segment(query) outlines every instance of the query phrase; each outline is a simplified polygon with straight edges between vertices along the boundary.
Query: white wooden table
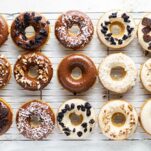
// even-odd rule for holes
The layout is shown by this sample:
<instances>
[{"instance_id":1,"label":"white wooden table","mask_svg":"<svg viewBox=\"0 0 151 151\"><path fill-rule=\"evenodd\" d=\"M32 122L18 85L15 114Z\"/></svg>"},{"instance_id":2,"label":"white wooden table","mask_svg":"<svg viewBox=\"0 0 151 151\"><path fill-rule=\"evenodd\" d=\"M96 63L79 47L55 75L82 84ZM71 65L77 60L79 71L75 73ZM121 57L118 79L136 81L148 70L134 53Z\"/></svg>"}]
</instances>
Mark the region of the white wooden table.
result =
<instances>
[{"instance_id":1,"label":"white wooden table","mask_svg":"<svg viewBox=\"0 0 151 151\"><path fill-rule=\"evenodd\" d=\"M151 137L145 133L143 129L139 125L136 132L132 137L125 141L112 141L102 135L97 125L91 136L84 140L79 140L77 141L68 139L65 135L60 133L57 126L51 135L46 139L42 141L30 141L18 133L15 122L15 114L20 105L30 99L41 99L51 104L56 113L58 108L64 100L66 100L77 97L89 101L96 110L98 115L101 105L109 99L120 98L124 99L132 103L137 109L139 114L140 108L144 100L151 97L149 93L145 91L141 84L139 78L135 87L125 95L116 95L104 89L98 80L94 86L87 92L74 96L69 92L63 89L56 77L56 72L58 64L64 56L76 52L68 50L61 46L54 36L54 25L58 15L65 11L74 9L83 11L91 18L95 27L100 16L105 12L114 9L122 9L130 12L134 18L137 24L138 24L140 20L147 12L151 11L151 0L94 0L32 0L2 0L0 4L0 11L7 19L10 25L15 16L20 12L27 11L39 11L49 19L51 27L51 37L47 44L43 49L42 52L50 58L53 64L54 74L51 82L44 90L35 92L26 91L16 84L13 75L10 82L3 90L0 90L0 97L4 98L9 103L10 103L14 111L14 123L8 132L4 135L0 137L0 151L15 151L26 150L30 151L35 150L39 151L52 150L56 151L60 150L64 151L71 150L93 150L97 151L99 150L114 151L118 150L131 151L135 150L139 151L142 150L147 151L151 150ZM109 54L119 52L110 50L100 43L95 33L93 39L88 46L81 51L77 52L83 53L91 57L97 67L102 58L103 58ZM140 69L140 65L146 61L151 55L145 56L135 37L135 40L127 47L122 50L122 52L130 56L136 63L138 70ZM26 52L20 49L19 49L13 44L11 39L9 38L5 44L0 49L0 54L6 55L13 66L19 54Z\"/></svg>"}]
</instances>

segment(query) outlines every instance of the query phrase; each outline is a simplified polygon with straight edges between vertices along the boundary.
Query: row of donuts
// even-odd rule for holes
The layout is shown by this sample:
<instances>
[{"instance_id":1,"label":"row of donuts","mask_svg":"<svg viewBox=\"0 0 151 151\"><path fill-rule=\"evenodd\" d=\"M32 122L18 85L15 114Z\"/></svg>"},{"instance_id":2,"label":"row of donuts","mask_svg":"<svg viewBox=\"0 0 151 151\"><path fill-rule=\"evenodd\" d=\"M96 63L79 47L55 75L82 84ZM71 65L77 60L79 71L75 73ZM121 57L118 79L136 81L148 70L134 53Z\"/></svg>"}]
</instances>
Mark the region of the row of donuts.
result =
<instances>
[{"instance_id":1,"label":"row of donuts","mask_svg":"<svg viewBox=\"0 0 151 151\"><path fill-rule=\"evenodd\" d=\"M49 37L50 32L49 21L45 17L40 14L36 12L25 12L18 15L12 23L11 28L11 36L15 44L21 48L28 50L36 50L41 48L47 41ZM76 50L85 47L89 43L92 38L94 32L94 28L90 18L82 12L75 10L76 11L68 11L60 15L57 20L55 24L55 35L56 37L64 47L69 48ZM127 12L119 11L111 11L106 13L100 18L98 22L96 31L99 38L101 42L109 48L118 49L122 48L126 46L133 40L136 35L137 29L133 19ZM151 36L149 35L150 31L151 21L151 15L149 14L141 19L138 29L138 38L141 45L146 51L151 51ZM1 46L6 40L9 34L8 30L8 26L6 21L1 15L0 20L1 31L0 44ZM25 29L30 26L34 27L35 33L34 35L27 37ZM75 32L70 29L76 25L79 30Z\"/></svg>"},{"instance_id":2,"label":"row of donuts","mask_svg":"<svg viewBox=\"0 0 151 151\"><path fill-rule=\"evenodd\" d=\"M16 117L16 122L17 128L20 134L21 134L27 138L35 140L40 140L45 138L52 132L55 127L55 123L57 120L57 124L60 131L70 138L75 139L87 138L94 128L97 121L96 117L95 112L91 104L86 101L77 98L66 101L62 104L58 110L57 116L55 118L55 113L48 103L40 100L35 100L29 101L22 105L17 112ZM126 101L122 100L111 100L104 104L101 108L98 118L98 122L102 133L110 139L116 140L120 140L129 138L136 130L138 123L138 117L137 113L135 109L131 104ZM0 101L0 135L4 134L10 127L13 121L13 113L11 108L9 104L1 98ZM142 127L147 133L151 135L151 126L149 123L150 119L151 105L151 99L148 99L143 105L141 109L140 118L140 122Z\"/></svg>"},{"instance_id":3,"label":"row of donuts","mask_svg":"<svg viewBox=\"0 0 151 151\"><path fill-rule=\"evenodd\" d=\"M91 87L92 87L96 80L98 75L100 81L105 88L113 92L120 93L124 93L131 89L135 85L137 78L137 70L135 64L131 58L126 55L122 53L117 53L108 55L107 57L102 60L99 66L98 71L92 60L88 56L81 54L75 53L77 54L72 54L67 56L63 58L58 67L57 73L60 84L66 89L75 94L80 93L86 91ZM36 52L31 52L20 55L14 66L14 76L18 84L24 88L24 89L33 91L37 90L41 90L49 84L53 75L53 70L52 65L49 59L42 53L38 51L34 51ZM2 88L8 83L11 76L11 66L7 59L2 55L0 55L0 88ZM150 76L151 62L151 58L143 64L140 72L140 76L142 83L146 90L151 91ZM122 71L120 76L113 74L112 76L112 70L118 69ZM81 72L76 75L73 74L73 71L77 68L79 68Z\"/></svg>"}]
</instances>

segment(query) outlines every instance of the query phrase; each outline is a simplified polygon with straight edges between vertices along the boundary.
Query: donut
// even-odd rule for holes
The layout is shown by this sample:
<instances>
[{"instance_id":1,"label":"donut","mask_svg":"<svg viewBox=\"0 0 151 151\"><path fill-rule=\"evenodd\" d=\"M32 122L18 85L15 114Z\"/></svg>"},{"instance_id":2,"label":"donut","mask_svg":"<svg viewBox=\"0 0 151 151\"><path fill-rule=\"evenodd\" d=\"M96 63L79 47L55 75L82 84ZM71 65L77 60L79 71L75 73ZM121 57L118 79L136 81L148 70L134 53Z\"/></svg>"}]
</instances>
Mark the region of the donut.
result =
<instances>
[{"instance_id":1,"label":"donut","mask_svg":"<svg viewBox=\"0 0 151 151\"><path fill-rule=\"evenodd\" d=\"M40 52L30 52L19 56L15 64L14 69L14 76L18 84L24 88L24 89L33 91L38 90L40 90L47 86L51 80L53 74L53 70L52 65L50 61L45 55ZM36 73L31 73L34 72Z\"/></svg>"},{"instance_id":2,"label":"donut","mask_svg":"<svg viewBox=\"0 0 151 151\"><path fill-rule=\"evenodd\" d=\"M66 89L74 93L79 93L83 92L87 90L95 83L97 76L97 70L94 63L93 62L90 58L82 54L72 54L67 56L60 62L58 69L58 79L62 86ZM78 68L81 72L79 76L74 76L72 73L74 69L75 69Z\"/></svg>"},{"instance_id":3,"label":"donut","mask_svg":"<svg viewBox=\"0 0 151 151\"><path fill-rule=\"evenodd\" d=\"M49 22L45 17L40 14L36 12L25 12L23 13L22 13L18 16L16 18L13 22L11 26L11 35L12 39L17 46L26 50L36 50L41 48L47 41L49 37L49 33L50 31L49 26ZM27 36L25 31L28 26L29 28L29 26L33 27L35 32L36 33L30 36Z\"/></svg>"},{"instance_id":4,"label":"donut","mask_svg":"<svg viewBox=\"0 0 151 151\"><path fill-rule=\"evenodd\" d=\"M87 102L83 100L79 99L72 99L63 103L59 109L57 116L57 120L59 129L67 136L73 139L77 139L86 138L92 131L95 125L95 121L96 122L94 110L90 104L90 103Z\"/></svg>"},{"instance_id":5,"label":"donut","mask_svg":"<svg viewBox=\"0 0 151 151\"><path fill-rule=\"evenodd\" d=\"M136 83L137 75L137 70L135 66L135 64L131 58L124 54L120 53L115 53L117 54L111 54L102 60L102 61L99 67L99 77L100 81L106 89L107 89L113 92L118 93L124 93L131 89L135 84ZM118 72L121 73L120 78L119 76L115 74L112 75L112 71L114 74L114 70L120 71Z\"/></svg>"},{"instance_id":6,"label":"donut","mask_svg":"<svg viewBox=\"0 0 151 151\"><path fill-rule=\"evenodd\" d=\"M141 68L140 75L141 82L146 90L150 92L151 92L151 77L150 79L151 71L151 59L148 59L142 66Z\"/></svg>"},{"instance_id":7,"label":"donut","mask_svg":"<svg viewBox=\"0 0 151 151\"><path fill-rule=\"evenodd\" d=\"M140 115L140 124L141 126L147 134L151 135L151 126L150 122L151 122L150 118L151 108L151 99L147 99L149 100L146 100L144 104L142 105Z\"/></svg>"},{"instance_id":8,"label":"donut","mask_svg":"<svg viewBox=\"0 0 151 151\"><path fill-rule=\"evenodd\" d=\"M135 24L132 18L127 12L119 11L112 11L105 13L99 20L97 26L97 34L100 41L105 45L110 48L117 49L119 49L127 46L134 38L136 34L136 29Z\"/></svg>"},{"instance_id":9,"label":"donut","mask_svg":"<svg viewBox=\"0 0 151 151\"><path fill-rule=\"evenodd\" d=\"M4 55L0 55L0 89L4 87L9 81L11 77L12 72L11 65L7 59Z\"/></svg>"},{"instance_id":10,"label":"donut","mask_svg":"<svg viewBox=\"0 0 151 151\"><path fill-rule=\"evenodd\" d=\"M0 135L2 135L7 132L10 127L11 127L13 118L13 114L12 110L10 106L6 101L1 98L0 99Z\"/></svg>"},{"instance_id":11,"label":"donut","mask_svg":"<svg viewBox=\"0 0 151 151\"><path fill-rule=\"evenodd\" d=\"M147 14L147 15L143 17L139 24L138 29L138 40L140 44L143 49L149 52L151 52L151 38L150 34L151 28L150 29L151 23L151 14Z\"/></svg>"},{"instance_id":12,"label":"donut","mask_svg":"<svg viewBox=\"0 0 151 151\"><path fill-rule=\"evenodd\" d=\"M119 140L126 139L132 135L135 131L137 127L138 121L138 116L136 111L134 107L129 103L125 101L121 100L114 100L110 101L104 105L103 106L99 114L99 125L101 129L103 134L109 138L115 140Z\"/></svg>"},{"instance_id":13,"label":"donut","mask_svg":"<svg viewBox=\"0 0 151 151\"><path fill-rule=\"evenodd\" d=\"M70 10L72 11L68 11L59 16L59 17L55 24L55 33L56 37L58 40L64 47L74 49L74 50L79 49L84 47L91 41L94 31L93 25L90 18L85 14L82 12L78 11L74 10L76 11ZM70 29L75 26L79 29L79 32L77 33L72 32Z\"/></svg>"},{"instance_id":14,"label":"donut","mask_svg":"<svg viewBox=\"0 0 151 151\"><path fill-rule=\"evenodd\" d=\"M6 20L5 20L3 16L0 16L0 46L8 39L9 31L8 25Z\"/></svg>"},{"instance_id":15,"label":"donut","mask_svg":"<svg viewBox=\"0 0 151 151\"><path fill-rule=\"evenodd\" d=\"M47 137L53 130L55 126L55 116L53 111L51 107L46 103L40 100L31 100L33 101L29 101L21 106L18 111L16 117L16 123L19 133L20 133L25 137L34 140L41 140Z\"/></svg>"}]
</instances>

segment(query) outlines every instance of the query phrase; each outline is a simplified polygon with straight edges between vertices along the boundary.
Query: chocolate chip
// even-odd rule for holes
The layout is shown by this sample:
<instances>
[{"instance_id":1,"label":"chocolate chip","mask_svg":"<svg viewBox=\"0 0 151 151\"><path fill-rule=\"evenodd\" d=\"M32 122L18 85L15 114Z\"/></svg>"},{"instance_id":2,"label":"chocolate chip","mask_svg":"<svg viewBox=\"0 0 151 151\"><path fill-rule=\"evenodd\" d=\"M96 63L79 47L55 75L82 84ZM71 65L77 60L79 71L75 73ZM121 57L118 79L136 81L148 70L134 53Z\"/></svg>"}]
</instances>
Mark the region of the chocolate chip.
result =
<instances>
[{"instance_id":1,"label":"chocolate chip","mask_svg":"<svg viewBox=\"0 0 151 151\"><path fill-rule=\"evenodd\" d=\"M49 24L51 23L47 20L46 23Z\"/></svg>"},{"instance_id":2,"label":"chocolate chip","mask_svg":"<svg viewBox=\"0 0 151 151\"><path fill-rule=\"evenodd\" d=\"M151 50L151 43L149 43L149 45L148 49Z\"/></svg>"},{"instance_id":3,"label":"chocolate chip","mask_svg":"<svg viewBox=\"0 0 151 151\"><path fill-rule=\"evenodd\" d=\"M88 109L92 108L91 107L90 103L86 102L85 104L85 108Z\"/></svg>"},{"instance_id":4,"label":"chocolate chip","mask_svg":"<svg viewBox=\"0 0 151 151\"><path fill-rule=\"evenodd\" d=\"M121 38L124 40L126 40L128 37L129 36L125 35Z\"/></svg>"},{"instance_id":5,"label":"chocolate chip","mask_svg":"<svg viewBox=\"0 0 151 151\"><path fill-rule=\"evenodd\" d=\"M74 128L73 131L74 132L77 130Z\"/></svg>"},{"instance_id":6,"label":"chocolate chip","mask_svg":"<svg viewBox=\"0 0 151 151\"><path fill-rule=\"evenodd\" d=\"M60 122L59 125L61 125L61 127L64 127L64 123Z\"/></svg>"},{"instance_id":7,"label":"chocolate chip","mask_svg":"<svg viewBox=\"0 0 151 151\"><path fill-rule=\"evenodd\" d=\"M81 105L78 105L77 108L79 111L81 109Z\"/></svg>"},{"instance_id":8,"label":"chocolate chip","mask_svg":"<svg viewBox=\"0 0 151 151\"><path fill-rule=\"evenodd\" d=\"M123 13L121 17L124 19L124 22L130 22L129 17L126 13Z\"/></svg>"},{"instance_id":9,"label":"chocolate chip","mask_svg":"<svg viewBox=\"0 0 151 151\"><path fill-rule=\"evenodd\" d=\"M87 132L87 128L85 128L84 130L85 134Z\"/></svg>"},{"instance_id":10,"label":"chocolate chip","mask_svg":"<svg viewBox=\"0 0 151 151\"><path fill-rule=\"evenodd\" d=\"M86 115L89 116L91 115L91 112L89 108L86 112Z\"/></svg>"},{"instance_id":11,"label":"chocolate chip","mask_svg":"<svg viewBox=\"0 0 151 151\"><path fill-rule=\"evenodd\" d=\"M117 16L117 12L113 13L108 17L111 18L116 18Z\"/></svg>"},{"instance_id":12,"label":"chocolate chip","mask_svg":"<svg viewBox=\"0 0 151 151\"><path fill-rule=\"evenodd\" d=\"M74 109L75 106L72 102L71 107L71 109Z\"/></svg>"},{"instance_id":13,"label":"chocolate chip","mask_svg":"<svg viewBox=\"0 0 151 151\"><path fill-rule=\"evenodd\" d=\"M36 18L35 16L33 20L37 23L42 19L42 16L36 16Z\"/></svg>"},{"instance_id":14,"label":"chocolate chip","mask_svg":"<svg viewBox=\"0 0 151 151\"><path fill-rule=\"evenodd\" d=\"M34 43L34 40L30 40L29 43L30 45L34 45L35 41Z\"/></svg>"},{"instance_id":15,"label":"chocolate chip","mask_svg":"<svg viewBox=\"0 0 151 151\"><path fill-rule=\"evenodd\" d=\"M43 38L41 35L37 35L35 38L35 43L38 43L36 44L40 43Z\"/></svg>"},{"instance_id":16,"label":"chocolate chip","mask_svg":"<svg viewBox=\"0 0 151 151\"><path fill-rule=\"evenodd\" d=\"M142 31L145 35L146 34L150 32L151 30L151 28L148 26L147 26L143 28Z\"/></svg>"},{"instance_id":17,"label":"chocolate chip","mask_svg":"<svg viewBox=\"0 0 151 151\"><path fill-rule=\"evenodd\" d=\"M105 25L104 27L102 23L101 25L102 29L107 31L108 29Z\"/></svg>"},{"instance_id":18,"label":"chocolate chip","mask_svg":"<svg viewBox=\"0 0 151 151\"><path fill-rule=\"evenodd\" d=\"M65 136L69 136L70 134L70 132L63 132L67 135Z\"/></svg>"},{"instance_id":19,"label":"chocolate chip","mask_svg":"<svg viewBox=\"0 0 151 151\"><path fill-rule=\"evenodd\" d=\"M64 114L61 112L59 112L57 118L58 122L61 122L63 117L64 117Z\"/></svg>"},{"instance_id":20,"label":"chocolate chip","mask_svg":"<svg viewBox=\"0 0 151 151\"><path fill-rule=\"evenodd\" d=\"M29 22L30 20L30 13L26 12L24 15L24 20L25 22Z\"/></svg>"},{"instance_id":21,"label":"chocolate chip","mask_svg":"<svg viewBox=\"0 0 151 151\"><path fill-rule=\"evenodd\" d=\"M120 39L118 41L119 46L120 45L124 42Z\"/></svg>"},{"instance_id":22,"label":"chocolate chip","mask_svg":"<svg viewBox=\"0 0 151 151\"><path fill-rule=\"evenodd\" d=\"M28 38L24 35L22 35L22 39L26 41L27 39Z\"/></svg>"},{"instance_id":23,"label":"chocolate chip","mask_svg":"<svg viewBox=\"0 0 151 151\"><path fill-rule=\"evenodd\" d=\"M78 134L77 135L80 137L81 137L83 133L80 131L76 133Z\"/></svg>"},{"instance_id":24,"label":"chocolate chip","mask_svg":"<svg viewBox=\"0 0 151 151\"><path fill-rule=\"evenodd\" d=\"M93 120L92 118L89 122L90 124L94 124L95 122L94 118Z\"/></svg>"},{"instance_id":25,"label":"chocolate chip","mask_svg":"<svg viewBox=\"0 0 151 151\"><path fill-rule=\"evenodd\" d=\"M87 126L87 123L85 122L80 125L84 128L88 127Z\"/></svg>"},{"instance_id":26,"label":"chocolate chip","mask_svg":"<svg viewBox=\"0 0 151 151\"><path fill-rule=\"evenodd\" d=\"M1 108L0 113L0 119L6 118L8 114L9 113L7 108Z\"/></svg>"},{"instance_id":27,"label":"chocolate chip","mask_svg":"<svg viewBox=\"0 0 151 151\"><path fill-rule=\"evenodd\" d=\"M105 33L106 35L107 31L102 29L101 31L104 35Z\"/></svg>"},{"instance_id":28,"label":"chocolate chip","mask_svg":"<svg viewBox=\"0 0 151 151\"><path fill-rule=\"evenodd\" d=\"M63 128L63 131L66 132L71 132L71 130L70 129L66 127L67 128Z\"/></svg>"},{"instance_id":29,"label":"chocolate chip","mask_svg":"<svg viewBox=\"0 0 151 151\"><path fill-rule=\"evenodd\" d=\"M149 35L145 35L147 34L143 35L143 38L145 42L150 42L151 40L151 36Z\"/></svg>"},{"instance_id":30,"label":"chocolate chip","mask_svg":"<svg viewBox=\"0 0 151 151\"><path fill-rule=\"evenodd\" d=\"M115 42L113 37L110 38L111 45L116 45L116 42Z\"/></svg>"},{"instance_id":31,"label":"chocolate chip","mask_svg":"<svg viewBox=\"0 0 151 151\"><path fill-rule=\"evenodd\" d=\"M70 108L68 104L66 104L65 107L66 110L69 111L70 111Z\"/></svg>"},{"instance_id":32,"label":"chocolate chip","mask_svg":"<svg viewBox=\"0 0 151 151\"><path fill-rule=\"evenodd\" d=\"M104 22L106 26L112 23L108 21L106 21Z\"/></svg>"},{"instance_id":33,"label":"chocolate chip","mask_svg":"<svg viewBox=\"0 0 151 151\"><path fill-rule=\"evenodd\" d=\"M81 111L83 111L84 113L85 109L85 108L82 104L81 107Z\"/></svg>"},{"instance_id":34,"label":"chocolate chip","mask_svg":"<svg viewBox=\"0 0 151 151\"><path fill-rule=\"evenodd\" d=\"M142 25L146 26L150 26L151 24L151 19L150 19L146 17L145 16L142 20Z\"/></svg>"},{"instance_id":35,"label":"chocolate chip","mask_svg":"<svg viewBox=\"0 0 151 151\"><path fill-rule=\"evenodd\" d=\"M131 28L128 24L127 27L128 34L132 34L131 33L134 29L135 28Z\"/></svg>"},{"instance_id":36,"label":"chocolate chip","mask_svg":"<svg viewBox=\"0 0 151 151\"><path fill-rule=\"evenodd\" d=\"M66 113L67 109L62 109L62 112L63 114Z\"/></svg>"},{"instance_id":37,"label":"chocolate chip","mask_svg":"<svg viewBox=\"0 0 151 151\"><path fill-rule=\"evenodd\" d=\"M45 36L47 36L48 35L46 30L44 29L42 29L39 31L40 35Z\"/></svg>"},{"instance_id":38,"label":"chocolate chip","mask_svg":"<svg viewBox=\"0 0 151 151\"><path fill-rule=\"evenodd\" d=\"M92 128L90 128L90 133L92 130Z\"/></svg>"},{"instance_id":39,"label":"chocolate chip","mask_svg":"<svg viewBox=\"0 0 151 151\"><path fill-rule=\"evenodd\" d=\"M112 33L110 33L106 34L107 37L111 37L112 35Z\"/></svg>"}]
</instances>

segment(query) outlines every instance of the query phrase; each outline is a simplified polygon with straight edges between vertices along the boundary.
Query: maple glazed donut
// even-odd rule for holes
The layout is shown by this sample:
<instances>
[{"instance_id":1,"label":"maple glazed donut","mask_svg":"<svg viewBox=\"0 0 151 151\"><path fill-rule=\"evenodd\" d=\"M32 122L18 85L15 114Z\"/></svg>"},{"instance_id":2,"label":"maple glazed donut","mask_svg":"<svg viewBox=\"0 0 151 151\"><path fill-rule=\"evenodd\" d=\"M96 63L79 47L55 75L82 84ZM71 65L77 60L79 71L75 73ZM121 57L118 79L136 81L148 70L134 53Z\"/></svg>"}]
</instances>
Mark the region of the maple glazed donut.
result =
<instances>
[{"instance_id":1,"label":"maple glazed donut","mask_svg":"<svg viewBox=\"0 0 151 151\"><path fill-rule=\"evenodd\" d=\"M136 29L135 24L132 18L128 13L120 11L111 11L106 13L99 19L97 26L97 33L100 40L103 44L110 48L117 49L119 49L127 46L134 38L136 34Z\"/></svg>"},{"instance_id":2,"label":"maple glazed donut","mask_svg":"<svg viewBox=\"0 0 151 151\"><path fill-rule=\"evenodd\" d=\"M147 14L147 15L143 17L143 18L140 22L138 28L138 39L140 44L144 50L151 52L151 38L150 34L151 28L151 14Z\"/></svg>"},{"instance_id":3,"label":"maple glazed donut","mask_svg":"<svg viewBox=\"0 0 151 151\"><path fill-rule=\"evenodd\" d=\"M60 130L67 136L73 139L75 139L86 138L92 131L95 125L96 120L95 118L95 114L94 110L90 104L90 103L87 102L83 100L79 99L72 99L63 103L59 109L57 117L58 125Z\"/></svg>"},{"instance_id":4,"label":"maple glazed donut","mask_svg":"<svg viewBox=\"0 0 151 151\"><path fill-rule=\"evenodd\" d=\"M53 130L55 126L55 116L53 111L51 107L46 103L42 101L38 100L32 100L22 105L19 109L16 116L16 124L19 131L22 135L30 139L37 140L42 140L42 139L47 137Z\"/></svg>"},{"instance_id":5,"label":"maple glazed donut","mask_svg":"<svg viewBox=\"0 0 151 151\"><path fill-rule=\"evenodd\" d=\"M87 15L82 12L78 11L67 11L60 16L56 22L55 27L55 33L56 37L63 46L68 48L75 49L75 50L78 49L82 48L89 43L92 38L94 31L93 25L90 19ZM70 29L75 26L79 29L79 32L77 33L72 32Z\"/></svg>"},{"instance_id":6,"label":"maple glazed donut","mask_svg":"<svg viewBox=\"0 0 151 151\"><path fill-rule=\"evenodd\" d=\"M36 50L41 48L47 41L48 40L50 31L49 26L49 22L45 17L40 14L36 12L24 12L26 13L21 13L13 22L11 26L11 35L12 39L17 46L27 50ZM34 28L35 34L31 36L27 36L25 31L27 27L29 27L31 26Z\"/></svg>"},{"instance_id":7,"label":"maple glazed donut","mask_svg":"<svg viewBox=\"0 0 151 151\"><path fill-rule=\"evenodd\" d=\"M0 99L0 135L2 135L6 132L7 132L10 127L11 127L13 120L13 113L12 109L8 103L4 100L1 98Z\"/></svg>"},{"instance_id":8,"label":"maple glazed donut","mask_svg":"<svg viewBox=\"0 0 151 151\"><path fill-rule=\"evenodd\" d=\"M8 61L6 57L4 55L0 55L0 89L4 87L9 81L11 77L12 72L11 65Z\"/></svg>"},{"instance_id":9,"label":"maple glazed donut","mask_svg":"<svg viewBox=\"0 0 151 151\"><path fill-rule=\"evenodd\" d=\"M95 66L95 65L90 58L82 54L72 54L67 56L60 62L58 69L58 77L59 81L64 88L74 93L79 93L83 92L87 90L95 83L97 76L97 70ZM73 72L77 67L81 72L78 76L74 75Z\"/></svg>"},{"instance_id":10,"label":"maple glazed donut","mask_svg":"<svg viewBox=\"0 0 151 151\"><path fill-rule=\"evenodd\" d=\"M26 53L22 55L19 56L18 59L15 64L14 69L14 76L18 84L24 88L24 89L33 91L38 90L40 90L47 86L50 82L53 75L53 70L52 65L50 61L45 55L40 52L29 52L31 53Z\"/></svg>"},{"instance_id":11,"label":"maple glazed donut","mask_svg":"<svg viewBox=\"0 0 151 151\"><path fill-rule=\"evenodd\" d=\"M129 103L125 101L121 100L111 100L102 107L100 112L99 115L99 125L101 129L103 134L109 138L115 140L119 140L126 139L132 135L135 131L137 127L138 121L138 116L136 111L134 107Z\"/></svg>"},{"instance_id":12,"label":"maple glazed donut","mask_svg":"<svg viewBox=\"0 0 151 151\"><path fill-rule=\"evenodd\" d=\"M135 64L131 58L124 54L120 53L115 53L117 54L112 54L103 59L99 67L99 77L100 81L106 89L107 89L113 92L118 93L124 93L131 89L135 84L136 83L137 75L137 70ZM120 75L114 74L114 70L115 71L117 70Z\"/></svg>"}]
</instances>

